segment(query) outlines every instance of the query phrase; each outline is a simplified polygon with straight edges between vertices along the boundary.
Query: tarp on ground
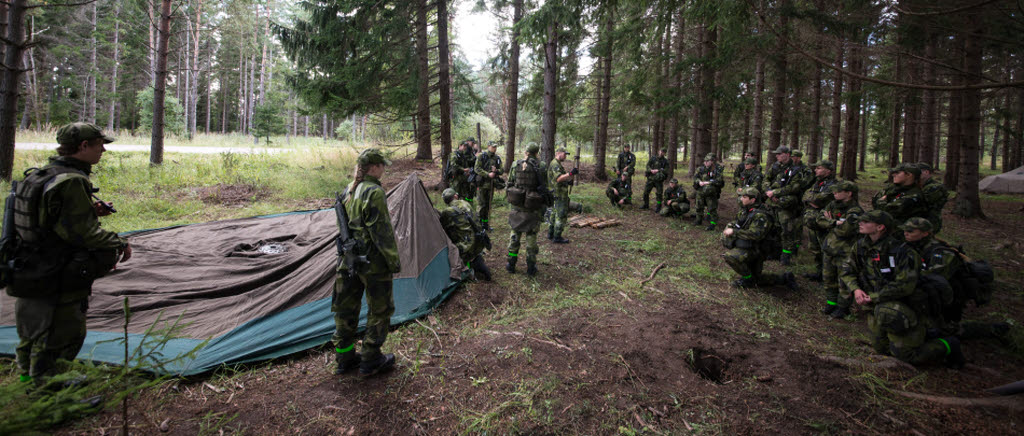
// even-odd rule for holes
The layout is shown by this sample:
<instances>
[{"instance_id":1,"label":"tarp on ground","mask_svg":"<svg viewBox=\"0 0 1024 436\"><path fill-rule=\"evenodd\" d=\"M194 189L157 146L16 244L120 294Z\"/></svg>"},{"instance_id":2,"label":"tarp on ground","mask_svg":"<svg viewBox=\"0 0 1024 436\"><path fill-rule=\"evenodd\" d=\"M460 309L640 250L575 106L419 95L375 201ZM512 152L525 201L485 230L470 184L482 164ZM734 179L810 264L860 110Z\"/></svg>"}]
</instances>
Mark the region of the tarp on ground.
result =
<instances>
[{"instance_id":1,"label":"tarp on ground","mask_svg":"<svg viewBox=\"0 0 1024 436\"><path fill-rule=\"evenodd\" d=\"M78 358L118 364L123 363L123 297L129 297L132 315L128 328L130 349L135 350L147 329L159 319L172 322L180 317L182 332L159 351L165 358L179 356L210 340L194 357L165 367L163 373L187 375L204 372L223 364L242 363L273 358L323 344L335 331L330 305L337 258L335 242L338 233L334 209L329 209L204 223L131 233L133 257L96 282L89 303L86 341ZM401 258L402 271L394 276L395 312L392 325L418 318L439 304L455 289L462 266L418 177L414 173L388 193L388 204ZM0 298L0 354L13 355L18 342L13 313L14 299L4 294ZM359 328L365 328L366 308L364 299Z\"/></svg>"},{"instance_id":2,"label":"tarp on ground","mask_svg":"<svg viewBox=\"0 0 1024 436\"><path fill-rule=\"evenodd\" d=\"M1024 193L1024 166L1005 173L986 177L979 182L979 191L999 194L1014 193Z\"/></svg>"}]
</instances>

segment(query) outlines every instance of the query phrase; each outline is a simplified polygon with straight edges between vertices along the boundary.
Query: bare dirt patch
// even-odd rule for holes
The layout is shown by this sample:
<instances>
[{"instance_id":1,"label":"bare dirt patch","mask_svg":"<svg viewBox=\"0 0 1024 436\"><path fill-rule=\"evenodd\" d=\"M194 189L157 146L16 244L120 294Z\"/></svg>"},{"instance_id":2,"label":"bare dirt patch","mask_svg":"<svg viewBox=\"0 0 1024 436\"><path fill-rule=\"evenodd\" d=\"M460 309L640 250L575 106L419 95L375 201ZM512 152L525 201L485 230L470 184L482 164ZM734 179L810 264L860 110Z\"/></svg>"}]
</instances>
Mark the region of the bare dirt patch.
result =
<instances>
[{"instance_id":1,"label":"bare dirt patch","mask_svg":"<svg viewBox=\"0 0 1024 436\"><path fill-rule=\"evenodd\" d=\"M218 184L211 186L196 188L194 193L206 204L217 204L232 207L240 207L267 197L269 193L266 188L248 184Z\"/></svg>"}]
</instances>

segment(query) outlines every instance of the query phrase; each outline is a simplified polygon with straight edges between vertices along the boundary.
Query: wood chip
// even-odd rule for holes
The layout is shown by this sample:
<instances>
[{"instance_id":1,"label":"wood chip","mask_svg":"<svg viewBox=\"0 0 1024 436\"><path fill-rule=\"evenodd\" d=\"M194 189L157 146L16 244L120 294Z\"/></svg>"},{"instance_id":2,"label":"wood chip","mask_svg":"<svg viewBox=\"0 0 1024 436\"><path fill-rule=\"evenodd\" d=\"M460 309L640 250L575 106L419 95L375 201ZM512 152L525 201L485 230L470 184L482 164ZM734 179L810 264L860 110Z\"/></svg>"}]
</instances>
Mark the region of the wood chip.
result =
<instances>
[{"instance_id":1,"label":"wood chip","mask_svg":"<svg viewBox=\"0 0 1024 436\"><path fill-rule=\"evenodd\" d=\"M225 389L223 388L219 388L207 382L204 382L203 385L204 386L212 390L217 393L221 393L225 391Z\"/></svg>"}]
</instances>

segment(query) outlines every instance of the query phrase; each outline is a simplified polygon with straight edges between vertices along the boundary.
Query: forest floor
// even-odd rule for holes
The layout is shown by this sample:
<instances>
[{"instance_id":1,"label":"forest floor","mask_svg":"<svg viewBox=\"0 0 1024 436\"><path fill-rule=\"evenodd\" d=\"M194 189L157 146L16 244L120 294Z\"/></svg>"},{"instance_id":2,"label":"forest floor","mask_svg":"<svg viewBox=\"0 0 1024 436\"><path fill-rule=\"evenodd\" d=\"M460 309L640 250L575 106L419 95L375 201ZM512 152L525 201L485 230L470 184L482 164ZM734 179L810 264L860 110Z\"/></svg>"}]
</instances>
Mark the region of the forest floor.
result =
<instances>
[{"instance_id":1,"label":"forest floor","mask_svg":"<svg viewBox=\"0 0 1024 436\"><path fill-rule=\"evenodd\" d=\"M398 365L392 373L368 380L333 375L333 350L322 347L265 363L222 369L204 376L169 380L131 400L129 422L135 433L204 434L728 434L1020 434L1024 429L1021 395L994 406L948 406L900 395L904 391L942 397L997 398L984 389L1024 379L1024 256L1019 245L1024 239L1024 196L984 196L985 220L963 220L946 213L944 237L994 264L999 285L992 304L967 310L965 318L1015 324L1010 343L982 340L964 344L969 365L959 372L939 366L914 369L871 354L864 313L836 322L818 313L824 301L819 284L799 278L800 290L776 289L738 290L728 284L736 278L721 256L720 231L707 232L687 219L668 219L634 207L620 210L609 205L589 166L572 198L585 204L588 215L620 219L621 225L604 229L568 229L569 245L550 244L540 232L539 275L533 278L504 271L508 207L498 206L492 218L494 250L486 255L495 281L467 284L426 319L397 327L384 348L398 357ZM122 425L121 411L107 411L56 429L60 434L114 434ZM390 187L415 170L429 187L438 182L434 165L401 160L391 167L383 182ZM864 173L860 202L867 203L885 175ZM737 213L735 196L726 188L719 206L723 224ZM793 273L811 272L810 255L802 251ZM636 177L635 199L642 195L642 177ZM771 261L766 268L778 272L782 267Z\"/></svg>"}]
</instances>

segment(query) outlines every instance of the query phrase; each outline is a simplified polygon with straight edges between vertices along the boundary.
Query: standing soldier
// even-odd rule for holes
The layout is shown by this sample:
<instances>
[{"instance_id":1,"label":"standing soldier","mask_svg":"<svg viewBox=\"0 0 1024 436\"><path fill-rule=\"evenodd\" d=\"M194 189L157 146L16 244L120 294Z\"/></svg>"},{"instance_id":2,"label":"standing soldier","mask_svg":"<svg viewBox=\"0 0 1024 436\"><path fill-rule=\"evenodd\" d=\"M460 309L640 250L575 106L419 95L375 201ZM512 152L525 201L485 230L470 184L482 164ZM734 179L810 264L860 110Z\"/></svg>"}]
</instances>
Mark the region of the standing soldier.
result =
<instances>
[{"instance_id":1,"label":"standing soldier","mask_svg":"<svg viewBox=\"0 0 1024 436\"><path fill-rule=\"evenodd\" d=\"M536 158L540 147L531 143L527 148L524 159L517 161L511 169L506 190L507 198L512 209L509 215L509 223L511 230L508 246L509 250L506 269L510 273L514 273L521 243L525 239L527 255L527 276L535 276L537 272L536 259L539 250L536 241L536 237L547 201L551 197L542 165Z\"/></svg>"},{"instance_id":2,"label":"standing soldier","mask_svg":"<svg viewBox=\"0 0 1024 436\"><path fill-rule=\"evenodd\" d=\"M367 377L389 369L395 365L394 354L382 354L381 349L387 337L394 309L392 276L401 270L399 254L387 204L385 191L379 182L389 162L377 148L368 148L359 155L353 179L342 198L348 220L347 224L351 235L365 251L366 264L353 265L354 270L350 271L343 261L339 263L332 301L336 329L332 339L336 351L337 375L359 367L359 376ZM362 298L365 292L368 310L365 336L362 345L361 355L355 352L355 340Z\"/></svg>"},{"instance_id":3,"label":"standing soldier","mask_svg":"<svg viewBox=\"0 0 1024 436\"><path fill-rule=\"evenodd\" d=\"M684 189L678 183L677 179L672 179L668 188L665 192L665 205L660 214L665 217L674 216L682 216L690 210L690 203Z\"/></svg>"},{"instance_id":4,"label":"standing soldier","mask_svg":"<svg viewBox=\"0 0 1024 436\"><path fill-rule=\"evenodd\" d=\"M473 202L472 197L472 192L475 188L471 182L470 175L473 174L475 180L474 166L475 160L469 148L470 146L469 142L463 141L449 159L449 186L456 190L460 197L471 203Z\"/></svg>"},{"instance_id":5,"label":"standing soldier","mask_svg":"<svg viewBox=\"0 0 1024 436\"><path fill-rule=\"evenodd\" d=\"M825 208L834 198L830 188L837 180L834 174L834 164L830 161L826 160L812 165L815 177L811 186L804 194L803 200L805 207L803 215L803 222L808 229L809 250L814 258L815 273L804 274L807 278L813 281L822 281L823 260L822 245L824 239L831 227L818 225L818 219L822 214Z\"/></svg>"},{"instance_id":6,"label":"standing soldier","mask_svg":"<svg viewBox=\"0 0 1024 436\"><path fill-rule=\"evenodd\" d=\"M631 199L632 189L628 173L620 171L617 179L611 181L606 191L606 195L610 200L612 204L620 208L625 205L631 204Z\"/></svg>"},{"instance_id":7,"label":"standing soldier","mask_svg":"<svg viewBox=\"0 0 1024 436\"><path fill-rule=\"evenodd\" d=\"M486 229L490 231L489 218L496 179L503 173L501 159L496 152L497 148L497 142L491 141L488 145L487 151L482 153L477 157L474 171L479 182L478 193L479 215L481 225Z\"/></svg>"},{"instance_id":8,"label":"standing soldier","mask_svg":"<svg viewBox=\"0 0 1024 436\"><path fill-rule=\"evenodd\" d=\"M630 150L631 148L629 144L625 144L622 152L618 155L616 169L616 176L617 178L626 173L630 186L631 184L632 177L635 171L636 157Z\"/></svg>"},{"instance_id":9,"label":"standing soldier","mask_svg":"<svg viewBox=\"0 0 1024 436\"><path fill-rule=\"evenodd\" d=\"M892 217L884 211L874 210L861 216L859 223L860 237L855 245L854 252L843 265L841 280L847 288L852 289L856 302L869 309L868 322L874 349L878 354L889 354L910 364L919 364L944 358L948 367L962 368L965 362L958 338L951 336L943 338L928 338L926 331L936 326L927 307L928 297L917 285L920 272L920 254L905 243L893 237L890 230L893 225Z\"/></svg>"},{"instance_id":10,"label":"standing soldier","mask_svg":"<svg viewBox=\"0 0 1024 436\"><path fill-rule=\"evenodd\" d=\"M98 218L115 212L111 204L92 200L92 193L97 191L89 180L92 166L100 161L105 150L104 145L115 140L104 135L98 126L85 123L73 123L62 127L57 131L58 156L49 158L49 164L40 169L31 169L15 189L15 196L6 207L13 208L13 222L4 222L5 231L10 225L21 241L12 261L20 261L25 267L14 272L12 281L5 291L15 299L14 309L16 328L20 341L15 350L22 383L32 381L42 386L50 376L62 371L56 366L58 359L73 360L81 349L86 335L86 317L93 281L112 269L116 262L129 260L133 251L127 240L101 228Z\"/></svg>"},{"instance_id":11,"label":"standing soldier","mask_svg":"<svg viewBox=\"0 0 1024 436\"><path fill-rule=\"evenodd\" d=\"M491 281L491 275L482 255L484 250L488 248L489 240L482 226L478 224L476 213L472 209L471 205L463 200L459 199L454 189L448 188L442 192L442 198L447 206L440 211L440 222L446 234L459 250L460 257L470 271L474 273L474 277L478 276L485 281Z\"/></svg>"},{"instance_id":12,"label":"standing soldier","mask_svg":"<svg viewBox=\"0 0 1024 436\"><path fill-rule=\"evenodd\" d=\"M718 218L718 203L725 176L723 166L715 164L716 156L712 153L708 153L704 158L703 165L699 167L694 179L693 186L695 190L696 206L696 224L701 225L706 214L709 225L705 229L714 231Z\"/></svg>"},{"instance_id":13,"label":"standing soldier","mask_svg":"<svg viewBox=\"0 0 1024 436\"><path fill-rule=\"evenodd\" d=\"M931 176L936 172L931 165L925 162L916 164L920 171L921 188L928 210L928 215L925 217L932 223L933 227L932 235L937 235L942 228L942 211L948 200L948 191L944 185Z\"/></svg>"},{"instance_id":14,"label":"standing soldier","mask_svg":"<svg viewBox=\"0 0 1024 436\"><path fill-rule=\"evenodd\" d=\"M856 184L850 181L840 180L830 186L833 198L827 205L822 213L816 216L816 227L828 229L822 243L822 277L826 303L821 312L835 319L841 319L848 315L852 299L851 289L840 288L839 274L843 263L853 252L859 234L858 220L864 212L859 205L857 196L858 188Z\"/></svg>"},{"instance_id":15,"label":"standing soldier","mask_svg":"<svg viewBox=\"0 0 1024 436\"><path fill-rule=\"evenodd\" d=\"M873 197L872 204L875 209L887 212L896 222L902 223L913 217L928 217L929 213L928 205L918 184L918 180L921 174L920 169L914 164L904 163L890 170L892 177L892 183L884 190L879 192ZM902 240L902 232L894 232L893 236Z\"/></svg>"},{"instance_id":16,"label":"standing soldier","mask_svg":"<svg viewBox=\"0 0 1024 436\"><path fill-rule=\"evenodd\" d=\"M562 236L566 224L569 206L569 200L568 191L574 175L578 174L578 169L574 168L567 172L563 165L569 153L564 147L557 149L554 158L548 166L548 184L553 187L554 195L554 200L548 223L548 239L555 243L563 244L571 242Z\"/></svg>"},{"instance_id":17,"label":"standing soldier","mask_svg":"<svg viewBox=\"0 0 1024 436\"><path fill-rule=\"evenodd\" d=\"M800 242L801 196L807 184L806 175L803 166L797 164L791 157L789 147L781 146L775 150L777 162L772 165L765 179L768 190L764 193L770 202L770 207L774 209L782 232L782 253L779 261L786 266L790 265L791 259L796 257Z\"/></svg>"},{"instance_id":18,"label":"standing soldier","mask_svg":"<svg viewBox=\"0 0 1024 436\"><path fill-rule=\"evenodd\" d=\"M668 160L665 157L665 149L657 151L657 155L650 158L647 164L647 169L645 174L647 179L643 196L643 205L640 209L649 209L649 198L651 190L655 190L656 196L656 203L655 212L660 212L663 199L663 184L667 176L667 170L669 166Z\"/></svg>"},{"instance_id":19,"label":"standing soldier","mask_svg":"<svg viewBox=\"0 0 1024 436\"><path fill-rule=\"evenodd\" d=\"M738 195L742 192L742 188L753 187L761 191L764 177L756 159L757 158L749 157L742 162L742 170L738 175L736 184L738 187L736 191Z\"/></svg>"},{"instance_id":20,"label":"standing soldier","mask_svg":"<svg viewBox=\"0 0 1024 436\"><path fill-rule=\"evenodd\" d=\"M743 173L746 169L746 163L748 159L754 159L755 167L757 162L752 153L748 151L743 153L743 157L738 164L734 170L733 175L733 184L737 191L744 186L743 181ZM758 171L760 174L760 170L758 167Z\"/></svg>"},{"instance_id":21,"label":"standing soldier","mask_svg":"<svg viewBox=\"0 0 1024 436\"><path fill-rule=\"evenodd\" d=\"M736 220L728 224L722 235L724 246L729 250L723 254L725 262L742 277L732 284L738 288L747 288L785 284L795 291L796 287L795 277L789 272L779 275L763 273L763 265L765 258L763 247L766 239L775 227L770 216L759 201L760 192L754 188L748 187L741 192L740 200L743 207L738 213Z\"/></svg>"}]
</instances>

